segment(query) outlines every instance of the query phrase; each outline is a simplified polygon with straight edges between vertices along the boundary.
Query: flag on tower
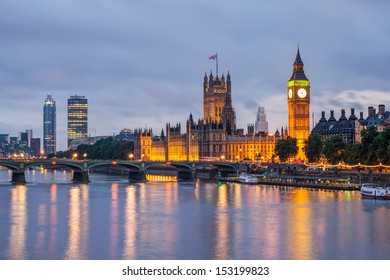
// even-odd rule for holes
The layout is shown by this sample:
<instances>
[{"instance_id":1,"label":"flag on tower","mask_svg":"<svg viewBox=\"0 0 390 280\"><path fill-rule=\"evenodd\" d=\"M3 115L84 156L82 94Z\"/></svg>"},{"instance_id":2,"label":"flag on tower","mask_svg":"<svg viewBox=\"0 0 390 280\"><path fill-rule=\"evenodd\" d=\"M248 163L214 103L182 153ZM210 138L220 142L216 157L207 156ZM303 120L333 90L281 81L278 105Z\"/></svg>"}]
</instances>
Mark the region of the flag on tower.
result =
<instances>
[{"instance_id":1,"label":"flag on tower","mask_svg":"<svg viewBox=\"0 0 390 280\"><path fill-rule=\"evenodd\" d=\"M217 59L217 54L213 55L208 58L214 60Z\"/></svg>"}]
</instances>

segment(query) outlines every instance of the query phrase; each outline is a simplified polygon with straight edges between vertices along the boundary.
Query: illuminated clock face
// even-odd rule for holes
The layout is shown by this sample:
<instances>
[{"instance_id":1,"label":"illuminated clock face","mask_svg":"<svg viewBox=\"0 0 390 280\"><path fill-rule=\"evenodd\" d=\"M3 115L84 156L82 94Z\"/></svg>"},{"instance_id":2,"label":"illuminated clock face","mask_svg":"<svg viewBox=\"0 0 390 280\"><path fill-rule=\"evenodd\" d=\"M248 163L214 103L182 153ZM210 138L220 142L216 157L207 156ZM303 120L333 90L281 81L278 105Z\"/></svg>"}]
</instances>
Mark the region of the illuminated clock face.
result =
<instances>
[{"instance_id":1,"label":"illuminated clock face","mask_svg":"<svg viewBox=\"0 0 390 280\"><path fill-rule=\"evenodd\" d=\"M289 98L292 98L292 89L289 89L288 94Z\"/></svg>"},{"instance_id":2,"label":"illuminated clock face","mask_svg":"<svg viewBox=\"0 0 390 280\"><path fill-rule=\"evenodd\" d=\"M305 89L304 88L300 88L297 93L300 98L302 98L306 97L307 93Z\"/></svg>"}]
</instances>

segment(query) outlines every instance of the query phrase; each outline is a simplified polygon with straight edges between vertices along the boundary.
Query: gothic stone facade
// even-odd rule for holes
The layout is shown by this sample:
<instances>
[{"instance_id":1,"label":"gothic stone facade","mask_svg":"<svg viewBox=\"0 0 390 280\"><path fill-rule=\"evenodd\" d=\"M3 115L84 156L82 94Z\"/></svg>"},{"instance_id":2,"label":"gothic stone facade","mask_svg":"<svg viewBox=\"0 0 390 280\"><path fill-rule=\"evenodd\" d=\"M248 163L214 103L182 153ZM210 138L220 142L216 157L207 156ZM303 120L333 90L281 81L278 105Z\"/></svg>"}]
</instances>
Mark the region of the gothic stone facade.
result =
<instances>
[{"instance_id":1,"label":"gothic stone facade","mask_svg":"<svg viewBox=\"0 0 390 280\"><path fill-rule=\"evenodd\" d=\"M277 131L273 136L267 133L254 133L253 125L248 128L249 134L243 135L243 129L236 129L236 118L232 103L231 78L229 72L225 79L224 75L214 77L211 72L208 77L205 73L203 86L204 108L204 118L195 122L191 113L188 119L184 131L179 123L172 127L168 122L165 130L159 136L153 135L152 129L136 129L134 134L135 148L135 159L140 160L163 161L188 161L211 160L222 160L237 161L248 159L253 161L257 160L270 161L274 155L275 144L277 140L285 136Z\"/></svg>"}]
</instances>

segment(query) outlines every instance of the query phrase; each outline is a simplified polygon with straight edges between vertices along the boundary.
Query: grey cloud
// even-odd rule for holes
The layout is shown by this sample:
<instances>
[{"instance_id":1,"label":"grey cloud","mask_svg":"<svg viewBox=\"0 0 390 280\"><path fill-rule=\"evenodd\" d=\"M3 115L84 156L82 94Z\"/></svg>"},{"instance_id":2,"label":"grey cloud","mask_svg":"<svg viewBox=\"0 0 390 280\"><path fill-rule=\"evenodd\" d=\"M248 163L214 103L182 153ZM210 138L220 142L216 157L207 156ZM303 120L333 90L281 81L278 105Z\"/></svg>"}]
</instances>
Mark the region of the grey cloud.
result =
<instances>
[{"instance_id":1,"label":"grey cloud","mask_svg":"<svg viewBox=\"0 0 390 280\"><path fill-rule=\"evenodd\" d=\"M66 139L66 99L72 94L86 95L89 100L90 127L100 134L111 134L124 127L132 128L142 127L147 123L159 132L168 120L172 123L185 121L191 111L196 119L202 117L202 86L204 72L215 71L215 62L207 59L218 50L220 73L230 71L232 78L233 104L240 124L254 123L258 105L265 106L271 131L287 124L287 106L285 100L286 83L291 74L298 41L312 89L312 108L316 113L323 109L349 107L364 109L368 101L377 104L386 102L383 94L364 100L363 90L389 91L390 85L387 75L390 57L387 49L389 27L385 1L370 2L349 0L345 1L330 0L324 4L298 0L280 0L269 2L250 0L244 3L237 1L189 1L169 0L165 1L85 0L56 1L38 0L31 2L15 0L0 2L0 75L1 117L7 124L0 124L0 132L6 132L13 126L19 130L21 124L26 125L26 116L32 120L38 136L41 132L42 105L47 93L51 92L57 101L59 138ZM21 108L16 118L7 118L16 104Z\"/></svg>"}]
</instances>

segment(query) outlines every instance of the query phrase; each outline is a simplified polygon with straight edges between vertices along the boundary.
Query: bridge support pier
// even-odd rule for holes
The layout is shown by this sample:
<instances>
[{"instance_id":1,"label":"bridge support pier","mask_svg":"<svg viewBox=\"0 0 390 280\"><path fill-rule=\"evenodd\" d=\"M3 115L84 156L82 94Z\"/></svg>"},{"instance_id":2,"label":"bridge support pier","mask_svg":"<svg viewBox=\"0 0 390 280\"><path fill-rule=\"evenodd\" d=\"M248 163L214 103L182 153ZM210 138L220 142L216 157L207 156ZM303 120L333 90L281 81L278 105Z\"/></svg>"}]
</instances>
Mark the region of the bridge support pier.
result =
<instances>
[{"instance_id":1,"label":"bridge support pier","mask_svg":"<svg viewBox=\"0 0 390 280\"><path fill-rule=\"evenodd\" d=\"M25 178L25 174L24 171L19 171L13 170L12 175L11 182L14 184L25 184L26 182Z\"/></svg>"},{"instance_id":2,"label":"bridge support pier","mask_svg":"<svg viewBox=\"0 0 390 280\"><path fill-rule=\"evenodd\" d=\"M79 170L75 169L74 171L73 169L73 176L72 181L76 183L88 183L90 182L89 178L89 174L88 170Z\"/></svg>"},{"instance_id":3,"label":"bridge support pier","mask_svg":"<svg viewBox=\"0 0 390 280\"><path fill-rule=\"evenodd\" d=\"M129 171L129 175L128 178L130 182L146 182L146 178L145 173L144 171Z\"/></svg>"}]
</instances>

